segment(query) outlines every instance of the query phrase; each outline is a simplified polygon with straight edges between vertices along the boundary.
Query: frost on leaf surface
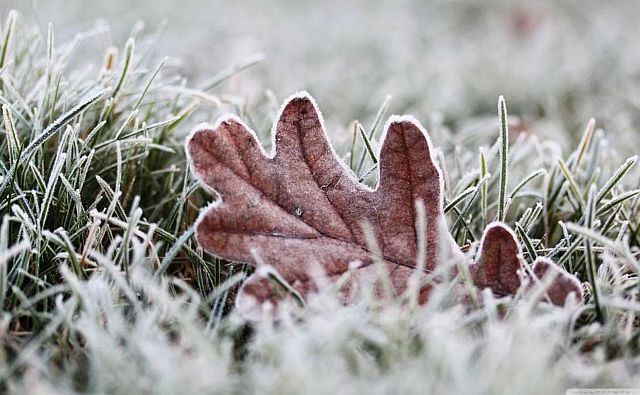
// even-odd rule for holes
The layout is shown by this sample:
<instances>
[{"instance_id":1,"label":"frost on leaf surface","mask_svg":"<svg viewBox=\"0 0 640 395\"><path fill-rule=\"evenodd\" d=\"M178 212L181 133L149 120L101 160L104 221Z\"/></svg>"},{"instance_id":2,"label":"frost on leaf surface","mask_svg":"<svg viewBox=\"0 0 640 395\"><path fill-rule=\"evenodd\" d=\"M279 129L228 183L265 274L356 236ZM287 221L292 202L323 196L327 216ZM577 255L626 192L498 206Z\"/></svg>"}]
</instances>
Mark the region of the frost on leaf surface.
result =
<instances>
[{"instance_id":1,"label":"frost on leaf surface","mask_svg":"<svg viewBox=\"0 0 640 395\"><path fill-rule=\"evenodd\" d=\"M483 235L476 263L470 266L470 271L475 285L480 288L489 288L498 296L513 294L518 290L524 278L524 260L522 256L521 247L512 231L507 227L499 223L495 223L488 226Z\"/></svg>"},{"instance_id":2,"label":"frost on leaf surface","mask_svg":"<svg viewBox=\"0 0 640 395\"><path fill-rule=\"evenodd\" d=\"M579 302L583 299L583 289L577 278L563 270L550 260L546 258L538 258L528 272L525 268L527 263L522 256L522 248L512 230L502 223L497 222L488 226L483 235L476 262L470 266L470 270L474 284L480 288L490 288L495 295L502 296L515 294L523 283L530 289L542 283L546 275L551 275L550 284L544 289L544 299L552 303L563 306L569 294L573 294Z\"/></svg>"},{"instance_id":3,"label":"frost on leaf surface","mask_svg":"<svg viewBox=\"0 0 640 395\"><path fill-rule=\"evenodd\" d=\"M220 194L221 199L202 213L197 224L197 239L204 249L219 257L256 266L263 263L272 266L281 278L303 297L317 289L309 270L315 265L321 266L329 280L335 281L357 263L357 269L343 292L348 302L350 289L362 280L377 276L376 262L380 262L388 274L393 291L403 293L417 266L418 244L415 202L421 200L425 207L426 237L425 271L432 271L441 259L457 259L463 255L446 229L442 205L442 179L439 168L433 159L431 143L423 127L412 117L391 117L386 124L379 155L379 180L374 190L362 185L334 152L325 133L322 117L311 97L305 93L292 96L286 101L273 127L274 153L267 155L251 129L234 116L224 117L211 127L199 127L186 143L193 171L200 181ZM237 306L247 311L266 302L277 305L281 295L265 275L266 271L260 269L245 282L237 298ZM518 284L510 280L504 291L511 294ZM475 273L482 286L490 286L486 279ZM367 240L367 230L375 240L375 249ZM516 266L505 261L510 272Z\"/></svg>"}]
</instances>

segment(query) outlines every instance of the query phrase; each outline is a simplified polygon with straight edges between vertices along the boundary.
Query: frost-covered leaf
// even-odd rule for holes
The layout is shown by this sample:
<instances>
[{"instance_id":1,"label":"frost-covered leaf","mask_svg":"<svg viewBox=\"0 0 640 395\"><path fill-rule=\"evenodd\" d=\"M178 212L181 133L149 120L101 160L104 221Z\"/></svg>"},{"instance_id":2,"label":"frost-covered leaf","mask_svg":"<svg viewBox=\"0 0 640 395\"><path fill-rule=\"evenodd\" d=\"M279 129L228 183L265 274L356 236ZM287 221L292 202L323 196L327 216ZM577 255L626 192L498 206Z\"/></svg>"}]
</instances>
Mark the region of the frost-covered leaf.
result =
<instances>
[{"instance_id":1,"label":"frost-covered leaf","mask_svg":"<svg viewBox=\"0 0 640 395\"><path fill-rule=\"evenodd\" d=\"M321 267L330 281L336 281L356 265L351 279L343 288L345 300L349 300L354 285L377 278L380 272L374 263L379 262L389 278L392 290L399 294L406 290L410 279L418 266L418 247L423 241L426 246L424 270L431 273L441 260L451 261L462 258L462 253L446 229L442 204L442 175L433 158L429 137L417 120L407 116L392 116L386 124L379 155L379 182L374 190L361 184L333 151L326 135L322 118L312 98L306 93L291 96L284 104L272 131L274 153L267 155L253 132L235 116L225 116L214 126L199 126L187 143L193 171L201 181L221 195L221 199L204 211L198 221L196 233L199 242L207 252L226 259L276 269L258 271L245 282L236 300L241 311L249 314L268 301L273 307L286 295L303 298L318 287L310 273L314 265ZM474 283L481 288L491 288L497 296L515 294L526 279L520 245L511 230L505 224L497 223L488 227L483 238L478 259L469 267ZM574 291L577 280L563 272L552 285L551 302L562 304L569 288ZM426 228L423 233L417 231L416 200L424 204ZM420 302L426 301L430 288L421 289ZM419 240L420 233L427 240Z\"/></svg>"},{"instance_id":2,"label":"frost-covered leaf","mask_svg":"<svg viewBox=\"0 0 640 395\"><path fill-rule=\"evenodd\" d=\"M274 267L291 286L303 296L316 289L308 269L318 263L332 281L345 273L354 261L360 264L353 279L375 276L376 270L373 264L378 258L387 271L395 292L402 292L415 268L418 245L415 202L420 199L424 204L426 217L426 270L433 270L440 256L449 257L460 252L445 227L442 205L442 178L437 164L433 161L430 141L423 127L411 117L393 117L388 121L381 144L379 184L374 190L362 185L336 155L328 141L321 116L312 98L303 92L287 100L274 127L274 155L267 155L251 130L234 116L224 117L215 127L200 127L186 143L194 173L206 184L219 193L223 199L204 212L197 226L197 237L202 246L211 253L227 259L257 265L259 259ZM264 278L256 276L248 279L238 297L238 304L247 308L267 300L278 303L271 287L266 288ZM375 249L367 241L367 227L375 239L381 256L375 257Z\"/></svg>"},{"instance_id":3,"label":"frost-covered leaf","mask_svg":"<svg viewBox=\"0 0 640 395\"><path fill-rule=\"evenodd\" d=\"M484 233L476 261L469 267L475 285L480 288L490 288L495 295L502 296L515 294L523 283L530 287L537 286L548 273L554 276L545 290L545 299L554 304L562 306L569 295L573 293L578 301L583 300L583 289L577 278L563 270L550 260L546 258L538 258L531 267L531 274L525 271L526 263L522 256L522 250L521 246L512 230L503 223L497 222L488 226ZM531 278L532 273L536 278Z\"/></svg>"},{"instance_id":4,"label":"frost-covered leaf","mask_svg":"<svg viewBox=\"0 0 640 395\"><path fill-rule=\"evenodd\" d=\"M480 288L490 288L495 295L502 296L516 293L524 278L524 262L520 245L517 240L515 235L507 226L498 222L490 225L486 228L481 241L477 260L470 268L474 284Z\"/></svg>"},{"instance_id":5,"label":"frost-covered leaf","mask_svg":"<svg viewBox=\"0 0 640 395\"><path fill-rule=\"evenodd\" d=\"M583 287L577 278L563 270L550 260L545 258L539 258L532 264L532 271L538 280L542 281L546 275L553 275L553 281L545 290L545 298L552 303L558 305L563 305L570 294L574 294L577 301L583 301Z\"/></svg>"}]
</instances>

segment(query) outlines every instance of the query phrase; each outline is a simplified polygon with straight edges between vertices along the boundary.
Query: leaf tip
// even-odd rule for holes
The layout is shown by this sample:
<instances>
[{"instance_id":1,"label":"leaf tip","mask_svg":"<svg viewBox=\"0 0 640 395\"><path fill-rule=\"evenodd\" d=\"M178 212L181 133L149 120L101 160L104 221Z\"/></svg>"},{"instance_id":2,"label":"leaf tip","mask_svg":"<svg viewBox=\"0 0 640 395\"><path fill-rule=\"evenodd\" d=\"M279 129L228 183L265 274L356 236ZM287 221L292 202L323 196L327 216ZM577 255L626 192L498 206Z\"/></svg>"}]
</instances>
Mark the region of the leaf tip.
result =
<instances>
[{"instance_id":1,"label":"leaf tip","mask_svg":"<svg viewBox=\"0 0 640 395\"><path fill-rule=\"evenodd\" d=\"M185 139L185 150L188 162L192 162L191 160L193 144L197 136L205 134L214 133L222 126L226 124L235 123L240 125L246 129L250 130L236 114L229 113L221 116L212 124L206 122L200 123L193 127L191 131L187 135Z\"/></svg>"},{"instance_id":2,"label":"leaf tip","mask_svg":"<svg viewBox=\"0 0 640 395\"><path fill-rule=\"evenodd\" d=\"M282 106L276 119L281 119L282 115L286 110L286 109L296 105L301 106L308 106L320 116L320 111L318 106L315 100L308 91L303 90L292 94L285 99Z\"/></svg>"},{"instance_id":3,"label":"leaf tip","mask_svg":"<svg viewBox=\"0 0 640 395\"><path fill-rule=\"evenodd\" d=\"M412 129L419 131L424 138L427 142L429 150L431 153L432 145L428 132L425 127L421 123L418 119L411 115L403 114L405 115L400 115L394 114L389 117L383 128L384 132L383 136L380 138L383 145L389 132L389 131L398 126L404 131Z\"/></svg>"},{"instance_id":4,"label":"leaf tip","mask_svg":"<svg viewBox=\"0 0 640 395\"><path fill-rule=\"evenodd\" d=\"M495 221L487 226L482 236L480 244L480 249L477 256L481 256L483 251L488 245L492 243L496 240L504 240L518 247L518 251L520 251L520 244L518 243L516 235L512 229L502 221Z\"/></svg>"}]
</instances>

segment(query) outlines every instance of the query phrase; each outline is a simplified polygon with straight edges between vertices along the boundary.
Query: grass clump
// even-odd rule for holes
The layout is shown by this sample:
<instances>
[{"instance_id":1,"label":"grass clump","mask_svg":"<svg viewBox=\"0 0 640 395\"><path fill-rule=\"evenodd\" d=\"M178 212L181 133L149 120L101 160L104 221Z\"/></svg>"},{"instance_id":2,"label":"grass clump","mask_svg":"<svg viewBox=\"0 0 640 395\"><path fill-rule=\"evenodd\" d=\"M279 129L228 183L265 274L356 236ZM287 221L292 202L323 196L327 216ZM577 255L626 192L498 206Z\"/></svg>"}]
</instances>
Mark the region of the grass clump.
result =
<instances>
[{"instance_id":1,"label":"grass clump","mask_svg":"<svg viewBox=\"0 0 640 395\"><path fill-rule=\"evenodd\" d=\"M189 175L181 141L193 124L232 110L238 113L266 138L272 106L268 95L261 103L268 111L248 110L243 100L221 93L223 82L245 66L231 67L200 86L192 87L167 58L155 58L150 38L138 33L121 48L108 48L101 61L83 58L80 48L101 32L88 32L63 45L57 45L52 27L44 34L23 24L13 12L2 25L0 61L1 102L0 193L0 388L6 392L77 393L320 393L403 392L552 393L574 386L631 386L639 384L638 278L640 237L636 157L622 158L606 143L607 135L590 120L576 149L564 156L556 144L508 128L505 99L500 99L499 122L446 123L434 117L429 124L445 180L445 205L451 233L471 258L485 225L497 218L513 225L524 247L526 261L548 256L584 282L588 291L585 305L561 308L542 303L536 295L497 299L485 293L482 305L465 308L456 302L452 290L462 280L455 278L442 282L425 308L407 308L395 300L381 300L365 295L355 304L344 307L329 289L310 299L305 309L275 322L268 320L250 324L226 309L243 277L242 267L205 255L194 241L192 224L199 210L210 198ZM394 103L386 98L366 128L354 120L352 145L340 149L361 181L371 183L378 159L374 155L381 124Z\"/></svg>"},{"instance_id":2,"label":"grass clump","mask_svg":"<svg viewBox=\"0 0 640 395\"><path fill-rule=\"evenodd\" d=\"M190 273L182 273L197 283L200 290L211 290L225 271L219 261L202 257L191 237L179 238L190 226L204 200L195 182L188 179L181 138L176 134L192 116L209 117L234 105L210 93L184 88L185 80L167 65L167 58L155 60L148 54L152 43L141 36L137 48L132 37L122 49L109 48L97 69L70 67L68 63L100 32L89 32L62 46L56 46L53 28L44 38L37 30L16 23L16 14L11 12L5 25L1 62L3 129L6 138L2 139L0 206L6 222L4 230L8 245L24 241L28 246L5 263L6 279L1 298L5 311L21 311L19 307L27 300L61 282L59 267L65 261L79 278L86 279L98 268L87 256L90 249L105 250L117 237L120 241L116 264L128 270L131 256L129 243L133 234L140 231L151 232L149 243L164 243L152 268L173 271L177 266L170 262L191 262ZM11 318L16 325L24 318L19 327L29 331L38 320L31 313L25 312ZM45 312L52 302L51 295L38 303ZM173 246L170 257L163 261L168 248Z\"/></svg>"}]
</instances>

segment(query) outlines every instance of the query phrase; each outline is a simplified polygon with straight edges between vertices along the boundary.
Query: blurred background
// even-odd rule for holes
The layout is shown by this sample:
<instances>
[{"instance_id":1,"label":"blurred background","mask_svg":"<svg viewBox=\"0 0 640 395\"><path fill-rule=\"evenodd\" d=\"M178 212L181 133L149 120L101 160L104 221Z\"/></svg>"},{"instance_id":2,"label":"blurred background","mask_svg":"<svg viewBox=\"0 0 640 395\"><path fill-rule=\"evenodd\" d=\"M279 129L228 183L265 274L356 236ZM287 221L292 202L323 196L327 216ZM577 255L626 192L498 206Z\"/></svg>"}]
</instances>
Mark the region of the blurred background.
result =
<instances>
[{"instance_id":1,"label":"blurred background","mask_svg":"<svg viewBox=\"0 0 640 395\"><path fill-rule=\"evenodd\" d=\"M227 67L264 59L225 83L223 92L244 98L250 103L260 103L270 91L277 102L297 90L308 90L317 99L330 126L341 131L355 118L370 119L387 95L392 95L391 112L411 112L427 124L435 120L459 130L470 120L486 120L496 125L497 98L502 93L507 99L509 111L531 132L557 141L564 147L575 145L588 119L594 116L610 137L624 137L618 148L624 154L636 153L639 140L636 124L640 116L640 22L640 1L527 2L501 1L351 1L327 0L320 2L284 0L275 1L147 0L127 1L41 0L3 0L0 10L19 9L21 17L37 23L45 34L48 22L54 23L57 43L71 40L79 31L90 32L91 37L83 41L81 53L88 63L99 63L109 46L122 47L129 35L154 37L153 52L171 56L171 63L186 77L188 86L196 86Z\"/></svg>"}]
</instances>

